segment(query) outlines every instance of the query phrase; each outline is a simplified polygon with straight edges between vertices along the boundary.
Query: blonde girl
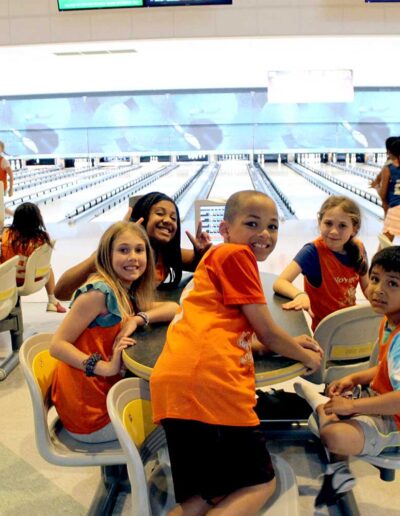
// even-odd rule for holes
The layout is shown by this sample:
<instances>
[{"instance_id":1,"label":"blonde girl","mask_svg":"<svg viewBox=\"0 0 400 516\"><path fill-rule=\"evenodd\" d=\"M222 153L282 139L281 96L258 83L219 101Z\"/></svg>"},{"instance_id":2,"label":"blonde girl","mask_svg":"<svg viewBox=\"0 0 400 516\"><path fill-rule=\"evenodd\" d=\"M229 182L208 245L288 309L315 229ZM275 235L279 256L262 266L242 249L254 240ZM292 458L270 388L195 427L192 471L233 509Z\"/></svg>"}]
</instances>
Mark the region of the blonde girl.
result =
<instances>
[{"instance_id":1,"label":"blonde girl","mask_svg":"<svg viewBox=\"0 0 400 516\"><path fill-rule=\"evenodd\" d=\"M312 329L314 330L322 319L331 313L342 308L355 305L356 301L356 288L359 282L364 293L368 283L366 254L363 244L355 238L360 228L361 222L361 215L360 210L356 203L347 197L339 196L330 196L322 205L318 214L318 221L320 236L312 242L305 245L280 275L273 287L275 292L293 300L283 305L283 309L307 310L312 318ZM304 277L304 292L294 286L293 282L301 273Z\"/></svg>"},{"instance_id":2,"label":"blonde girl","mask_svg":"<svg viewBox=\"0 0 400 516\"><path fill-rule=\"evenodd\" d=\"M59 360L52 387L52 398L64 427L75 438L84 442L104 442L116 439L106 408L106 397L110 387L121 378L121 352L135 341L129 336L139 326L146 325L150 322L170 321L176 313L177 304L172 302L155 303L153 299L154 262L147 234L139 225L129 222L118 222L110 227L101 238L96 255L96 272L89 278L87 283L78 289L73 298L71 309L52 338L50 353Z\"/></svg>"}]
</instances>

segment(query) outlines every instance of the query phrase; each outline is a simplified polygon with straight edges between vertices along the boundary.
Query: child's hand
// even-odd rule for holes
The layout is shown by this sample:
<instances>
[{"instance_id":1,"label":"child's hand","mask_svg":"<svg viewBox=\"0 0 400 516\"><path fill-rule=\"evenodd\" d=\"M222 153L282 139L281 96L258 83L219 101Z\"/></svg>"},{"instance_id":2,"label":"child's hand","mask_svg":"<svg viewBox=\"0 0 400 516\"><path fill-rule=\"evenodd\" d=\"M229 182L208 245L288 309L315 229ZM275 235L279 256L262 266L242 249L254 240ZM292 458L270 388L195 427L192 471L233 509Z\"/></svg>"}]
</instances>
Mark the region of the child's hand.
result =
<instances>
[{"instance_id":1,"label":"child's hand","mask_svg":"<svg viewBox=\"0 0 400 516\"><path fill-rule=\"evenodd\" d=\"M319 352L311 351L313 350L304 349L304 352L308 355L308 359L302 360L303 365L307 368L306 374L305 372L304 375L308 375L311 374L319 369L321 364L321 355Z\"/></svg>"},{"instance_id":2,"label":"child's hand","mask_svg":"<svg viewBox=\"0 0 400 516\"><path fill-rule=\"evenodd\" d=\"M124 337L128 337L133 334L136 330L138 326L134 316L133 317L129 317L122 327L116 338L116 341L121 338Z\"/></svg>"},{"instance_id":3,"label":"child's hand","mask_svg":"<svg viewBox=\"0 0 400 516\"><path fill-rule=\"evenodd\" d=\"M128 337L116 338L113 347L113 354L110 361L105 363L104 371L103 376L113 376L119 373L121 369L121 356L123 349L125 349L129 346L136 344L134 340Z\"/></svg>"},{"instance_id":4,"label":"child's hand","mask_svg":"<svg viewBox=\"0 0 400 516\"><path fill-rule=\"evenodd\" d=\"M335 414L339 416L350 416L357 412L354 406L354 400L346 398L339 396L334 396L330 401L325 404L323 408L326 415L330 415Z\"/></svg>"},{"instance_id":5,"label":"child's hand","mask_svg":"<svg viewBox=\"0 0 400 516\"><path fill-rule=\"evenodd\" d=\"M312 318L314 315L311 309L309 296L305 293L300 293L300 294L290 301L286 303L282 304L282 308L286 310L306 310Z\"/></svg>"},{"instance_id":6,"label":"child's hand","mask_svg":"<svg viewBox=\"0 0 400 516\"><path fill-rule=\"evenodd\" d=\"M186 231L186 234L191 242L193 246L196 255L201 256L210 248L212 244L210 236L207 232L203 231L202 230L201 220L198 225L195 238L189 231Z\"/></svg>"},{"instance_id":7,"label":"child's hand","mask_svg":"<svg viewBox=\"0 0 400 516\"><path fill-rule=\"evenodd\" d=\"M316 340L312 337L308 335L302 335L294 337L294 340L301 346L306 349L309 349L316 352L320 354L321 358L323 355L323 351Z\"/></svg>"},{"instance_id":8,"label":"child's hand","mask_svg":"<svg viewBox=\"0 0 400 516\"><path fill-rule=\"evenodd\" d=\"M332 397L339 396L344 392L352 390L354 386L354 384L350 377L344 377L344 378L336 380L335 380L329 384L327 391L327 395L332 398Z\"/></svg>"}]
</instances>

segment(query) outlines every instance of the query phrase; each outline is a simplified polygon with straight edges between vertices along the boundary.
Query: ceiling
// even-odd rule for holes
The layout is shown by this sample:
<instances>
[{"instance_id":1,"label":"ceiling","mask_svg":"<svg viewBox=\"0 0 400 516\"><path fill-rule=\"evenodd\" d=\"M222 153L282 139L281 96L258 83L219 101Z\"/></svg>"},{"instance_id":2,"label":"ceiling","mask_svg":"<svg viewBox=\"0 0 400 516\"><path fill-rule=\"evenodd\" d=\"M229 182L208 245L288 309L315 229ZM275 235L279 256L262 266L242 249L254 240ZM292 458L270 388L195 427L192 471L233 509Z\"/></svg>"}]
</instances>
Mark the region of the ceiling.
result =
<instances>
[{"instance_id":1,"label":"ceiling","mask_svg":"<svg viewBox=\"0 0 400 516\"><path fill-rule=\"evenodd\" d=\"M348 69L353 70L354 86L400 86L400 72L396 58L400 53L400 36L328 36L324 37L291 37L149 40L0 47L0 58L7 73L0 84L0 96L81 92L149 90L267 87L268 72L275 70L295 70Z\"/></svg>"}]
</instances>

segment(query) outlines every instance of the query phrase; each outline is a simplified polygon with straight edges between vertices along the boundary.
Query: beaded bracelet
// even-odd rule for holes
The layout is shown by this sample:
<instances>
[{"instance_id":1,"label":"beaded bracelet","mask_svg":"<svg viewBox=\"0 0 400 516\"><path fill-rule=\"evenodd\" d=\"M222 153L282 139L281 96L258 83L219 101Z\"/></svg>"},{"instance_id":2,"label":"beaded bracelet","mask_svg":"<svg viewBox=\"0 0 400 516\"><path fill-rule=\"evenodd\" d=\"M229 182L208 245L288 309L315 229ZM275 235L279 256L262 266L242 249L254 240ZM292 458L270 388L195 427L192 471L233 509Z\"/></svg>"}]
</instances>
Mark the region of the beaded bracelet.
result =
<instances>
[{"instance_id":1,"label":"beaded bracelet","mask_svg":"<svg viewBox=\"0 0 400 516\"><path fill-rule=\"evenodd\" d=\"M144 328L148 326L150 321L149 318L148 314L145 312L139 312L135 315L138 316L144 321L143 328L144 326Z\"/></svg>"},{"instance_id":2,"label":"beaded bracelet","mask_svg":"<svg viewBox=\"0 0 400 516\"><path fill-rule=\"evenodd\" d=\"M303 291L299 292L292 298L294 299L299 296L304 294L307 295L309 295L305 292Z\"/></svg>"},{"instance_id":3,"label":"beaded bracelet","mask_svg":"<svg viewBox=\"0 0 400 516\"><path fill-rule=\"evenodd\" d=\"M96 365L98 361L102 360L102 356L98 353L93 353L93 354L89 356L90 357L83 361L83 365L85 366L85 374L88 378L89 377L95 376L94 370Z\"/></svg>"}]
</instances>

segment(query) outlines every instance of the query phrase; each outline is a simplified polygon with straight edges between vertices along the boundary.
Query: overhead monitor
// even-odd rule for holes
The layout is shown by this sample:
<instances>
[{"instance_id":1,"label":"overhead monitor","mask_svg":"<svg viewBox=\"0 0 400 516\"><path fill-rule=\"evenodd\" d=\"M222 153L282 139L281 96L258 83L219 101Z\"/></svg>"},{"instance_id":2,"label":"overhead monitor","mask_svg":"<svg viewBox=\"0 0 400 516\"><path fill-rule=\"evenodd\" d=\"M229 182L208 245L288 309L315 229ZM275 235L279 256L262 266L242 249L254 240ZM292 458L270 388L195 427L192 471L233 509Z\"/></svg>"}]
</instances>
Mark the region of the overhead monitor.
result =
<instances>
[{"instance_id":1,"label":"overhead monitor","mask_svg":"<svg viewBox=\"0 0 400 516\"><path fill-rule=\"evenodd\" d=\"M149 7L166 6L186 6L207 5L232 5L232 0L145 0L145 6Z\"/></svg>"},{"instance_id":2,"label":"overhead monitor","mask_svg":"<svg viewBox=\"0 0 400 516\"><path fill-rule=\"evenodd\" d=\"M195 227L197 228L200 220L202 224L202 229L210 235L211 240L214 244L223 242L223 238L219 232L219 227L220 223L223 219L226 201L224 200L206 200L195 200Z\"/></svg>"},{"instance_id":3,"label":"overhead monitor","mask_svg":"<svg viewBox=\"0 0 400 516\"><path fill-rule=\"evenodd\" d=\"M270 71L268 74L268 102L271 103L337 103L352 102L354 99L353 76L352 70L302 70L288 70Z\"/></svg>"},{"instance_id":4,"label":"overhead monitor","mask_svg":"<svg viewBox=\"0 0 400 516\"><path fill-rule=\"evenodd\" d=\"M144 0L58 0L58 7L60 11L84 10L97 9L121 8L144 7Z\"/></svg>"}]
</instances>

